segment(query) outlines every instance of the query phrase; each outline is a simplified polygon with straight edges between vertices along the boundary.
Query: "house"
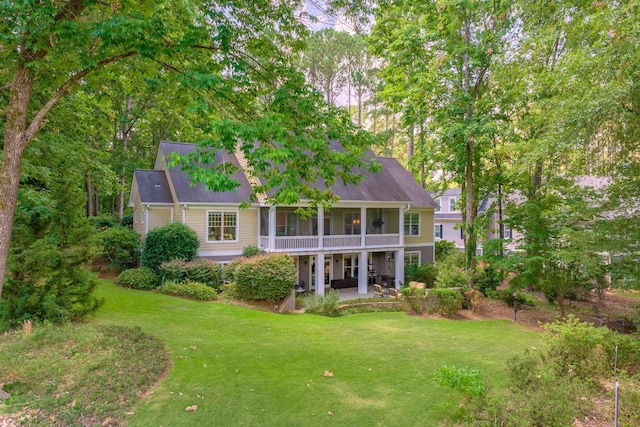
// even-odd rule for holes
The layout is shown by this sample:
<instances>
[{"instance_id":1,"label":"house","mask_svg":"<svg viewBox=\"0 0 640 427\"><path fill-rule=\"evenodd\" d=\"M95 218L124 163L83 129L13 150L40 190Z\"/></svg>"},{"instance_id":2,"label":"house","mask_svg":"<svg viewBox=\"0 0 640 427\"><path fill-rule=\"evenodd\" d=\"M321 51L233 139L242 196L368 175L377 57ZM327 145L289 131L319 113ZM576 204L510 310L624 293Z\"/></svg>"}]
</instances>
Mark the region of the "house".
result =
<instances>
[{"instance_id":1,"label":"house","mask_svg":"<svg viewBox=\"0 0 640 427\"><path fill-rule=\"evenodd\" d=\"M454 243L457 249L464 251L465 247L463 226L464 220L463 213L460 208L462 196L461 188L452 188L444 191L436 200L438 207L435 212L435 240L445 240ZM480 201L478 208L478 215L487 215L486 226L480 231L476 255L483 256L482 240L495 239L500 237L500 229L502 228L503 238L507 240L505 249L513 251L516 247L515 242L520 240L521 235L502 222L507 218L503 212L502 220L498 213L497 199L490 197ZM514 196L507 196L505 200L510 201L515 200Z\"/></svg>"},{"instance_id":2,"label":"house","mask_svg":"<svg viewBox=\"0 0 640 427\"><path fill-rule=\"evenodd\" d=\"M244 209L238 208L241 202L249 200L251 185L241 166L246 164L241 153L234 155L221 152L216 153L216 163L230 162L238 168L234 177L240 184L233 192L210 192L201 184L191 185L190 180L178 167L168 168L164 158L173 152L183 155L196 149L196 145L165 141L160 143L153 170L135 170L132 182L129 204L134 209L134 229L144 237L149 230L176 221L181 221L195 230L200 240L199 255L223 263L230 261L241 255L243 248L255 244L267 252L288 253L295 260L299 285L323 295L326 288L357 287L359 294L367 294L367 285L377 282L399 287L404 280L404 266L408 263L429 263L434 261L434 211L437 206L433 199L424 191L411 174L394 159L376 157L383 170L377 174L365 172L363 181L356 186L339 183L332 187L332 192L341 198L328 211L318 207L317 214L305 219L295 212L297 206L272 206L259 201Z\"/></svg>"},{"instance_id":3,"label":"house","mask_svg":"<svg viewBox=\"0 0 640 427\"><path fill-rule=\"evenodd\" d=\"M438 206L435 211L435 229L434 234L435 240L446 240L454 243L456 248L463 251L465 247L463 231L461 225L463 221L462 213L460 209L461 188L452 188L444 191L436 200Z\"/></svg>"}]
</instances>

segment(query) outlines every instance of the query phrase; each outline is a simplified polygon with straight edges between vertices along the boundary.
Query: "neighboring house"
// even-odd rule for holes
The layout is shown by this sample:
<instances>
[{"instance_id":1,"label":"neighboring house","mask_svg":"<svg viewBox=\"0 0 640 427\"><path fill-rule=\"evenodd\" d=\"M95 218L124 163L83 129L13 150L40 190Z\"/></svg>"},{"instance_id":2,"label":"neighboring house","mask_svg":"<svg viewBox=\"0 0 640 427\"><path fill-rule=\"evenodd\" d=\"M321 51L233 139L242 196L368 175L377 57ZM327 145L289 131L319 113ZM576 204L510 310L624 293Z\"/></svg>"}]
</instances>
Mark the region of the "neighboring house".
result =
<instances>
[{"instance_id":1,"label":"neighboring house","mask_svg":"<svg viewBox=\"0 0 640 427\"><path fill-rule=\"evenodd\" d=\"M436 241L441 240L449 241L454 243L456 248L462 251L465 249L463 224L464 222L463 213L460 208L461 204L462 192L460 188L452 188L444 191L436 200L439 206L435 212L435 228L434 235ZM489 212L487 227L479 232L478 247L476 254L480 257L483 253L482 241L500 237L500 228L503 228L503 238L508 240L505 245L505 250L515 250L516 244L520 236L516 231L511 229L508 225L502 224L498 213L497 202L496 198L485 198L480 203L478 209L478 215ZM507 218L503 215L503 221Z\"/></svg>"},{"instance_id":2,"label":"neighboring house","mask_svg":"<svg viewBox=\"0 0 640 427\"><path fill-rule=\"evenodd\" d=\"M322 295L328 285L336 288L357 286L359 293L367 293L367 284L385 282L398 288L404 280L404 265L410 263L429 263L434 261L434 211L437 205L412 176L396 159L375 157L383 168L379 174L364 173L364 180L356 186L336 184L331 191L341 199L328 211L318 208L317 214L309 218L303 218L295 213L297 206L271 206L263 202L253 203L248 209L239 209L240 203L249 199L251 186L241 166L247 164L242 155L232 155L220 152L216 156L216 163L230 162L239 168L234 177L240 184L235 191L215 193L206 190L203 184L191 185L190 180L178 167L167 168L164 158L172 152L185 154L194 150L196 145L161 141L153 170L135 170L128 205L134 208L134 229L143 236L151 229L176 221L187 224L196 231L200 240L199 255L224 263L239 257L244 247L255 244L267 252L288 253L295 260L299 284Z\"/></svg>"},{"instance_id":3,"label":"neighboring house","mask_svg":"<svg viewBox=\"0 0 640 427\"><path fill-rule=\"evenodd\" d=\"M463 230L461 226L463 220L460 208L461 192L460 188L446 189L436 200L438 206L435 211L435 222L434 231L435 241L444 240L453 242L458 249L462 251L465 248Z\"/></svg>"}]
</instances>

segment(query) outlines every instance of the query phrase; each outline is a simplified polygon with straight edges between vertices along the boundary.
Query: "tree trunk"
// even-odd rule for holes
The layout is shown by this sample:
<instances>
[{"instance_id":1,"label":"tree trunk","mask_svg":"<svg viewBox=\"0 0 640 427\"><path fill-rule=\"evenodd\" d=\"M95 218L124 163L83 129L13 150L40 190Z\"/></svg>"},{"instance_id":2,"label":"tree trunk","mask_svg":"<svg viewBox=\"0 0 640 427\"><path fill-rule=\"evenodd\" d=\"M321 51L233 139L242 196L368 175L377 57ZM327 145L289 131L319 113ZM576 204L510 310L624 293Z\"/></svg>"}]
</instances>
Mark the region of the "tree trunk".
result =
<instances>
[{"instance_id":1,"label":"tree trunk","mask_svg":"<svg viewBox=\"0 0 640 427\"><path fill-rule=\"evenodd\" d=\"M35 78L31 70L26 67L19 67L15 72L12 84L6 119L4 141L4 147L0 169L0 297L2 292L11 238L12 225L16 206L19 186L22 156L29 141L26 135L26 122L28 106Z\"/></svg>"},{"instance_id":2,"label":"tree trunk","mask_svg":"<svg viewBox=\"0 0 640 427\"><path fill-rule=\"evenodd\" d=\"M415 133L414 125L412 122L409 126L409 137L407 147L407 163L408 165L410 161L414 154L414 137L415 139L414 131Z\"/></svg>"},{"instance_id":3,"label":"tree trunk","mask_svg":"<svg viewBox=\"0 0 640 427\"><path fill-rule=\"evenodd\" d=\"M86 213L87 217L92 217L93 215L93 191L91 179L91 176L89 172L87 172L86 175L85 187L87 196L86 209Z\"/></svg>"},{"instance_id":4,"label":"tree trunk","mask_svg":"<svg viewBox=\"0 0 640 427\"><path fill-rule=\"evenodd\" d=\"M473 158L474 150L472 141L468 141L466 145L466 158L465 197L465 230L466 270L470 275L470 285L473 289L473 276L475 272L475 254L477 246L476 237L476 233L474 229L474 222L475 218L474 211L475 200L474 191L474 163Z\"/></svg>"},{"instance_id":5,"label":"tree trunk","mask_svg":"<svg viewBox=\"0 0 640 427\"><path fill-rule=\"evenodd\" d=\"M394 157L395 145L395 131L396 121L395 112L392 116L392 127L391 131L390 152L390 157Z\"/></svg>"},{"instance_id":6,"label":"tree trunk","mask_svg":"<svg viewBox=\"0 0 640 427\"><path fill-rule=\"evenodd\" d=\"M123 162L120 174L120 190L118 196L118 200L117 209L119 218L122 219L124 210L124 200L126 175L126 165L125 165L127 145L130 135L131 130L130 125L130 114L132 107L132 100L130 96L127 96L125 104L125 108L122 127L122 135L121 139L122 143L122 162Z\"/></svg>"}]
</instances>

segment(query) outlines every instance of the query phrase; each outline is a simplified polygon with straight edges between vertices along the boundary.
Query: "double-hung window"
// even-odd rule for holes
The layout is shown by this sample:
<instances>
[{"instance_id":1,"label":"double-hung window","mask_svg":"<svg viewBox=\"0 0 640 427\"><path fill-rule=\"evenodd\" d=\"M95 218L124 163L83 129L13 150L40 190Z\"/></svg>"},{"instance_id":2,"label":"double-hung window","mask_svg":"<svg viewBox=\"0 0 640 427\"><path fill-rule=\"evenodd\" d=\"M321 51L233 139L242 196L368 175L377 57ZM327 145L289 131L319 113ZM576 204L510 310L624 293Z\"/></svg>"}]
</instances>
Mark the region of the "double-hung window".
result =
<instances>
[{"instance_id":1,"label":"double-hung window","mask_svg":"<svg viewBox=\"0 0 640 427\"><path fill-rule=\"evenodd\" d=\"M405 236L420 236L420 214L417 212L409 213L405 213L404 220L404 232Z\"/></svg>"},{"instance_id":2,"label":"double-hung window","mask_svg":"<svg viewBox=\"0 0 640 427\"><path fill-rule=\"evenodd\" d=\"M441 224L436 224L435 227L435 238L438 239L442 239L443 237L443 225Z\"/></svg>"},{"instance_id":3,"label":"double-hung window","mask_svg":"<svg viewBox=\"0 0 640 427\"><path fill-rule=\"evenodd\" d=\"M415 251L411 252L405 252L404 258L404 264L407 265L416 264L420 264L420 257L421 253L418 251Z\"/></svg>"},{"instance_id":4,"label":"double-hung window","mask_svg":"<svg viewBox=\"0 0 640 427\"><path fill-rule=\"evenodd\" d=\"M208 223L207 230L207 241L212 242L233 242L238 241L238 213L233 211L208 211L207 214Z\"/></svg>"}]
</instances>

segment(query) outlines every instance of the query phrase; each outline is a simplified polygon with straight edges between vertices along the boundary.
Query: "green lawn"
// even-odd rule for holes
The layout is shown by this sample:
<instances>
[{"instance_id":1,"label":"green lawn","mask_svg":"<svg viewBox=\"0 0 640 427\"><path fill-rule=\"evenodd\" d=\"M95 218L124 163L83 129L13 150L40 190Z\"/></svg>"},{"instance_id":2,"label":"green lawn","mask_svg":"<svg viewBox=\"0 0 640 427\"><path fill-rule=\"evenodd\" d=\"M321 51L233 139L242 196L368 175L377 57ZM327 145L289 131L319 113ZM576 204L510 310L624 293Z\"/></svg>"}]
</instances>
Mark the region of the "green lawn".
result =
<instances>
[{"instance_id":1,"label":"green lawn","mask_svg":"<svg viewBox=\"0 0 640 427\"><path fill-rule=\"evenodd\" d=\"M197 302L154 293L120 288L104 280L97 293L107 299L93 322L138 326L164 341L174 359L174 366L161 384L145 402L137 406L129 426L183 426L204 425L235 426L276 426L373 425L435 426L459 416L459 394L435 384L431 375L442 363L479 369L498 387L504 379L503 363L508 357L521 353L527 346L540 345L540 335L507 321L459 321L423 319L400 313L372 313L330 318L307 314L281 315L216 303ZM196 412L184 411L191 404L199 406ZM335 376L328 378L322 374L328 370Z\"/></svg>"}]
</instances>

